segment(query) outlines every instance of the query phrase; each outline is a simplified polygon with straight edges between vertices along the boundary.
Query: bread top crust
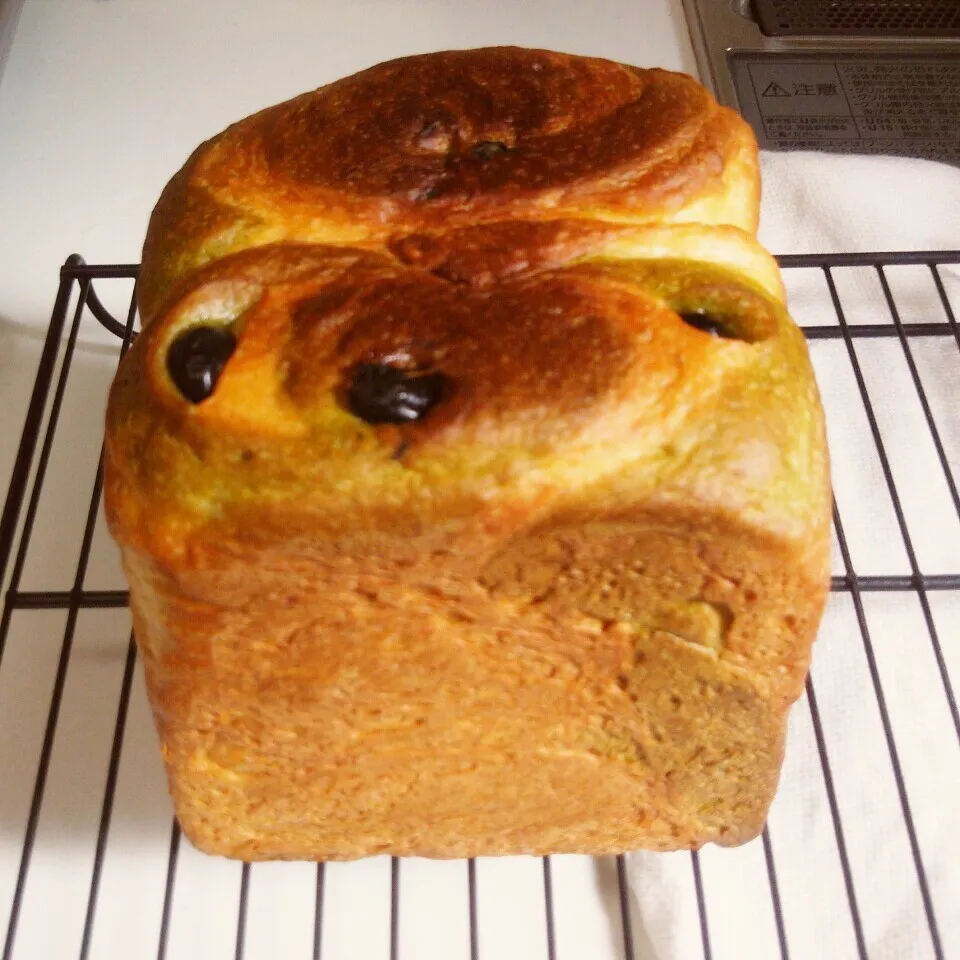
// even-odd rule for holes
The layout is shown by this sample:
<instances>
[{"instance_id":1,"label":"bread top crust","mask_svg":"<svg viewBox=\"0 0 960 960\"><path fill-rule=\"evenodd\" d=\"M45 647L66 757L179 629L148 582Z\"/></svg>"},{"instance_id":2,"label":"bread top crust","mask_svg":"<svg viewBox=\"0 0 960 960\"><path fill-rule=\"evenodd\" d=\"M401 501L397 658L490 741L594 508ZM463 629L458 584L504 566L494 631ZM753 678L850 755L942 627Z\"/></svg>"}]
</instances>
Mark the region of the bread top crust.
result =
<instances>
[{"instance_id":1,"label":"bread top crust","mask_svg":"<svg viewBox=\"0 0 960 960\"><path fill-rule=\"evenodd\" d=\"M139 298L144 324L151 322L176 282L200 265L248 247L287 241L378 247L411 234L482 224L582 219L612 223L690 222L733 225L754 233L759 209L759 182L755 141L749 126L733 111L719 106L698 82L686 75L539 50L501 47L414 56L384 63L248 117L199 147L165 189L152 216L143 251Z\"/></svg>"},{"instance_id":2,"label":"bread top crust","mask_svg":"<svg viewBox=\"0 0 960 960\"><path fill-rule=\"evenodd\" d=\"M657 499L723 510L786 540L821 543L827 527L827 463L819 401L803 338L783 308L775 265L741 230L683 226L605 230L590 242L531 249L530 264L495 283L451 279L380 253L340 247L280 244L239 253L201 269L128 352L110 395L107 439L107 503L112 526L120 541L180 566L215 524L234 533L261 522L278 534L328 537L346 544L353 533L381 537L381 547L443 532L463 544L469 528L493 549L498 539L556 510L624 511ZM444 378L443 398L423 418L404 425L369 424L345 400L353 374L363 363L437 372ZM230 328L238 340L212 395L196 405L183 398L171 378L166 360L175 338L196 325ZM439 270L471 275L472 247L441 247ZM684 322L680 314L700 311L724 318L729 337L714 337Z\"/></svg>"},{"instance_id":3,"label":"bread top crust","mask_svg":"<svg viewBox=\"0 0 960 960\"><path fill-rule=\"evenodd\" d=\"M240 540L324 545L344 556L417 558L428 548L467 577L509 540L550 517L606 518L674 508L729 517L787 545L791 562L809 565L811 580L825 583L830 499L823 419L803 336L787 315L777 264L754 239L759 194L755 140L746 124L687 76L540 51L501 48L427 55L387 63L255 115L201 146L163 193L149 227L139 288L144 330L123 362L108 403L105 479L108 520L120 544L148 555L179 580ZM442 377L442 397L425 416L405 425L370 424L348 402L351 380L367 365ZM176 338L196 326L229 330L237 343L210 396L197 404L184 399L171 377L167 361ZM715 337L683 320L697 312L721 319L728 336Z\"/></svg>"}]
</instances>

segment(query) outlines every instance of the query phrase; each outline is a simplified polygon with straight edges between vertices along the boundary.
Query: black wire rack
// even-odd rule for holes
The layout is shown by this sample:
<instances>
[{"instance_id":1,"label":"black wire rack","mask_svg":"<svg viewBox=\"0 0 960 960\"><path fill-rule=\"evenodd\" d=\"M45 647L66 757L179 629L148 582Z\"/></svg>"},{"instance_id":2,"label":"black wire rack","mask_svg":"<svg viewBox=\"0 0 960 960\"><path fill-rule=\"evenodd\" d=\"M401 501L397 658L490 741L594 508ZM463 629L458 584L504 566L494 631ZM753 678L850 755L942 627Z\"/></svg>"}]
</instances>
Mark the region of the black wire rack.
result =
<instances>
[{"instance_id":1,"label":"black wire rack","mask_svg":"<svg viewBox=\"0 0 960 960\"><path fill-rule=\"evenodd\" d=\"M14 823L0 824L0 917L2 960L109 957L289 957L413 960L428 957L502 959L506 942L522 933L521 910L533 917L516 957L640 960L738 955L737 932L720 934L721 912L713 903L725 881L717 872L736 852L714 850L670 855L675 876L685 876L691 891L687 945L664 949L646 929L645 884L630 858L517 858L513 865L474 861L445 863L433 879L422 862L382 858L365 873L345 874L343 865L295 865L302 930L297 952L259 935L258 947L251 940L269 883L253 882L260 865L219 865L182 895L186 901L207 882L233 885L217 950L172 931L178 885L186 883L185 857L199 857L181 837L155 776L152 800L134 792L126 807L146 803L165 823L150 923L134 917L125 939L97 932L111 908L124 880L106 878L112 850L135 842L136 830L117 822L118 795L142 775L124 773L124 765L150 740L131 742L135 725L150 723L141 695L125 590L90 582L90 562L103 534L100 465L89 480L70 478L70 486L83 491L83 526L70 580L31 588L29 554L57 465L58 429L70 404L68 385L83 325L97 322L113 335L121 357L135 335L136 312L133 293L123 322L105 308L92 284L134 283L136 265L90 266L75 254L66 261L38 366L0 523L0 586L5 587L0 625L0 710L32 710L39 726L31 749L0 769L0 789L23 794ZM960 601L960 560L926 564L904 492L902 448L892 451L871 365L903 370L919 420L914 434L937 467L921 484L942 488L944 530L960 520L960 500L954 466L960 457L957 410L948 401L960 398L960 328L947 289L960 261L960 252L780 257L785 276L819 284L820 300L801 317L815 362L822 348L852 376L860 427L884 508L899 560L887 563L873 541L857 546L845 527L848 505L837 490L834 512L835 560L831 606L842 604L852 627L843 642L856 646L864 662L863 683L849 694L876 714L882 751L866 775L891 784L905 856L898 869L857 867L851 844L851 806L846 802L829 717L836 717L836 689L821 695L816 661L801 705L807 719L832 863L815 869L834 874L842 902L831 922L847 939L833 954L805 952L797 933L815 921L802 915L785 882L802 860L790 843L791 825L774 817L752 848L762 879L748 910L770 913L770 941L765 950L740 957L875 957L869 904L882 899L891 883L910 888L917 956L960 957L960 935L944 926L960 911L960 901L950 902L960 868L929 870L933 850L916 824L936 803L910 779L916 764L891 703L891 675L879 653L871 598L887 594L910 597L920 614L908 645L931 661L922 700L937 706L939 744L956 762L960 736L955 680L960 664L960 636L937 603ZM96 739L95 732L62 717L72 672L87 669L78 649L78 623L113 611L123 637L112 648L119 680L109 697L79 695L80 717L97 713L104 762L81 783L51 771L63 746ZM49 634L52 675L43 708L17 703L16 679L3 678ZM850 316L843 291L845 270L868 275L880 299L868 318ZM58 832L70 834L71 810L86 811L87 841L78 861L77 843L38 838L48 827L44 813L51 805L66 818ZM507 869L522 871L528 899L499 913L488 905ZM928 289L922 316L905 317L894 274L905 268ZM587 945L584 890L596 879L606 932ZM429 946L438 910L458 915L459 946ZM380 923L375 948L345 945L330 930L369 930ZM408 900L415 886L426 911L416 922L418 939L412 941ZM46 611L55 619L17 628L17 617ZM349 884L361 907L344 914L343 884ZM61 922L72 929L69 940L56 940L54 928ZM66 869L74 879L65 886L55 878ZM873 530L873 516L856 525ZM946 413L934 394L947 395ZM668 862L644 853L648 864ZM937 346L930 368L927 346Z\"/></svg>"}]
</instances>

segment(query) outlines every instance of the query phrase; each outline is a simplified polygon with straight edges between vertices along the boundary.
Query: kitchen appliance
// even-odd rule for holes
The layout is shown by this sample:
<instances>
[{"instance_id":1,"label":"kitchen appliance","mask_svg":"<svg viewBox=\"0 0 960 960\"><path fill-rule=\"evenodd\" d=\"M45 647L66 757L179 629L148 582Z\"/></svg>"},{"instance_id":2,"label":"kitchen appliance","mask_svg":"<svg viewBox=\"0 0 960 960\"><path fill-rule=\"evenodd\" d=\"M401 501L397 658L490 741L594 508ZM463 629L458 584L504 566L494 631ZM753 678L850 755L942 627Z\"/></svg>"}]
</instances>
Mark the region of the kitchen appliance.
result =
<instances>
[{"instance_id":1,"label":"kitchen appliance","mask_svg":"<svg viewBox=\"0 0 960 960\"><path fill-rule=\"evenodd\" d=\"M12 44L17 23L24 0L0 0L0 79L1 81L8 53Z\"/></svg>"},{"instance_id":2,"label":"kitchen appliance","mask_svg":"<svg viewBox=\"0 0 960 960\"><path fill-rule=\"evenodd\" d=\"M960 164L960 4L954 0L683 0L700 74L722 102L738 108L752 124L763 149L810 149L863 154L878 153L920 157Z\"/></svg>"}]
</instances>

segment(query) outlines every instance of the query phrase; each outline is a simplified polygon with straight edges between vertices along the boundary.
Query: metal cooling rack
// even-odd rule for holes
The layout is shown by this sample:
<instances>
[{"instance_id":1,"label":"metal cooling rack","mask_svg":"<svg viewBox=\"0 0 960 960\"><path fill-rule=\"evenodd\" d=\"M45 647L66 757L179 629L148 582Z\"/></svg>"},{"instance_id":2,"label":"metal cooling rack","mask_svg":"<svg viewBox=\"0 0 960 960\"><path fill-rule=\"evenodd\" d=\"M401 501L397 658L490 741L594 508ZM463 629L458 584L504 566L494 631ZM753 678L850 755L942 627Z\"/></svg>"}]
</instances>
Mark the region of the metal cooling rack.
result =
<instances>
[{"instance_id":1,"label":"metal cooling rack","mask_svg":"<svg viewBox=\"0 0 960 960\"><path fill-rule=\"evenodd\" d=\"M656 952L644 926L645 888L638 889L630 858L549 857L440 863L379 858L354 864L240 865L196 854L171 820L118 568L103 526L96 442L103 391L135 332L133 293L124 323L105 309L92 283L134 285L136 266L89 266L75 255L65 263L0 521L0 586L5 586L0 632L0 723L7 722L0 754L0 937L2 960L78 958L322 958L326 960L502 960L506 958L660 960L738 956L737 928L726 917L728 865L753 863L754 884L748 919L769 915L768 957L801 960L812 919L795 905L806 854L792 847L790 825L773 814L761 838L739 850L643 856L646 864L670 864L673 892L686 890L688 904L675 915L689 936L672 954ZM939 600L960 601L960 573L946 561L926 563L930 532L919 538L903 479L903 442L891 453L886 407L876 385L899 370L907 391L896 402L915 411L917 441L937 465L922 484L940 490L944 531L960 519L960 498L951 462L960 462L957 410L939 406L929 382L934 369L941 394L960 396L960 331L944 278L960 261L960 252L782 257L786 278L821 291L801 317L821 383L842 369L860 406L855 422L870 450L874 504L837 500L832 608L847 616L846 643L862 645L863 683L849 694L876 711L884 754L868 774L891 784L904 854L897 870L871 868L856 837L858 820L844 797L850 781L838 767L829 718L837 716L836 690L821 691L817 656L798 712L824 798L820 825L832 857L816 868L816 883L837 890L835 924L849 944L830 958L871 956L872 904L897 882L915 893L910 922L922 956L960 956L960 943L944 941L943 924L957 904L945 901L944 873L927 870L932 855L916 825L935 802L911 780L912 754L903 750L902 710L891 710L891 675L878 651L872 599L890 594L912 597L921 614L910 644L932 663L923 700L936 703L944 722L935 733L950 758L960 741L960 722L953 682L960 667L960 636L944 629ZM78 355L78 335L97 322L117 339L94 393L71 396L71 373ZM851 316L843 292L850 270L871 281L879 299L869 316ZM931 295L935 311L908 317L896 291L904 270ZM88 443L63 456L57 446L81 422L93 423ZM84 505L73 521L57 506L77 490ZM30 559L40 539L55 543L45 562ZM890 560L878 544L884 522L892 537ZM788 767L803 745L788 747Z\"/></svg>"}]
</instances>

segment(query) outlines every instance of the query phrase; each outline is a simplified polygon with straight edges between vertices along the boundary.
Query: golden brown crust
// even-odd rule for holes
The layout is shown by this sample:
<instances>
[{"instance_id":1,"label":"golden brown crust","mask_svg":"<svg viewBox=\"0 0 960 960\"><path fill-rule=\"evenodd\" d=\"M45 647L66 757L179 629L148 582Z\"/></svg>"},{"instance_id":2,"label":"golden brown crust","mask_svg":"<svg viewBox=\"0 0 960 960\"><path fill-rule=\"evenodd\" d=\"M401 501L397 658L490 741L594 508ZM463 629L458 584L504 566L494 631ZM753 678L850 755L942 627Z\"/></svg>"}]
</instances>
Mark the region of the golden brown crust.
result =
<instances>
[{"instance_id":1,"label":"golden brown crust","mask_svg":"<svg viewBox=\"0 0 960 960\"><path fill-rule=\"evenodd\" d=\"M124 360L109 399L105 470L106 511L129 577L135 626L179 819L202 849L248 858L350 858L378 852L448 856L529 852L613 852L742 842L759 832L779 776L787 709L800 694L827 588L830 494L822 414L803 338L786 313L777 265L755 242L756 152L743 124L688 78L597 61L514 49L436 55L386 64L250 118L199 149L160 199L145 249L143 302L150 321ZM350 409L349 383L362 365L387 365L443 376L440 402L415 423L371 426ZM175 338L198 325L232 330L238 342L208 399L190 404L173 383L166 361ZM466 148L499 137L513 150L500 173L463 159ZM682 319L700 311L722 320L725 337L711 336Z\"/></svg>"},{"instance_id":2,"label":"golden brown crust","mask_svg":"<svg viewBox=\"0 0 960 960\"><path fill-rule=\"evenodd\" d=\"M719 106L693 78L661 70L644 70L598 59L508 47L409 57L379 65L246 118L199 148L161 196L145 242L139 294L143 322L151 321L172 282L196 266L236 250L283 240L347 244L383 244L390 236L492 221L533 221L576 218L633 223L682 221L732 225L755 231L758 217L758 176L753 132L735 112ZM507 149L485 159L481 144L500 143Z\"/></svg>"}]
</instances>

